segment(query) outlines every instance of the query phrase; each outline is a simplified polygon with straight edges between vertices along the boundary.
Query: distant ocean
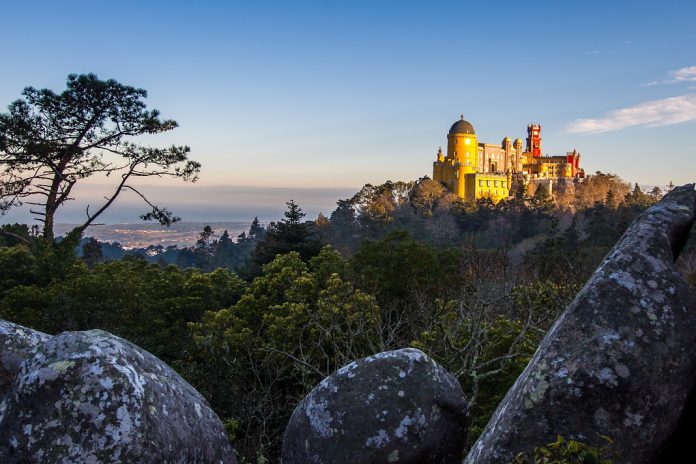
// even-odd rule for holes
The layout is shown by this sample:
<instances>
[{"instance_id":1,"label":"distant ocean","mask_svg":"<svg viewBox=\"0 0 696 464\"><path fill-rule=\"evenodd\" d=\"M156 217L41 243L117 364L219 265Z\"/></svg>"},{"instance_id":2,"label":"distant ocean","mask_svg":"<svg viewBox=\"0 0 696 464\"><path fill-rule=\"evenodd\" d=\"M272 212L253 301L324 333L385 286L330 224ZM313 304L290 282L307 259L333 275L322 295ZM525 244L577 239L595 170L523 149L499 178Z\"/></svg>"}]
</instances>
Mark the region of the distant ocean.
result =
<instances>
[{"instance_id":1,"label":"distant ocean","mask_svg":"<svg viewBox=\"0 0 696 464\"><path fill-rule=\"evenodd\" d=\"M250 222L246 222L178 222L169 227L162 226L154 223L144 223L114 224L90 226L85 233L83 237L92 237L102 242L112 243L117 241L124 249L142 248L152 245L161 245L165 247L173 245L181 246L190 246L194 244L203 228L209 224L218 238L226 229L233 240L242 232L249 230ZM64 235L77 225L73 224L57 224L55 228L56 236Z\"/></svg>"}]
</instances>

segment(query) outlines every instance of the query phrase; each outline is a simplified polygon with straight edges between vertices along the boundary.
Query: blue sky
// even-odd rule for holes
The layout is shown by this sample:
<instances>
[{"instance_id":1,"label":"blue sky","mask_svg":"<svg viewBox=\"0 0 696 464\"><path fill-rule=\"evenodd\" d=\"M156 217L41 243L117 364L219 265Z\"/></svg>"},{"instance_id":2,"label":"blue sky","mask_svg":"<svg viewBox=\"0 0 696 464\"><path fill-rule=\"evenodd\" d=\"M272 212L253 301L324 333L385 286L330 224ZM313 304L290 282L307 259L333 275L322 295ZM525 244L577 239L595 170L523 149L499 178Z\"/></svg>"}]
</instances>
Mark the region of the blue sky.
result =
<instances>
[{"instance_id":1,"label":"blue sky","mask_svg":"<svg viewBox=\"0 0 696 464\"><path fill-rule=\"evenodd\" d=\"M587 170L613 172L632 182L647 184L685 183L696 178L696 27L696 2L478 2L340 1L329 0L280 2L130 1L1 2L0 29L0 108L4 109L28 85L62 90L68 73L90 72L149 90L148 104L181 123L178 129L160 138L160 144L179 143L192 146L192 157L204 163L198 185L165 186L167 206L176 210L177 202L188 205L180 213L186 219L242 219L257 206L270 219L284 209L283 199L317 188L309 213L329 212L337 199L366 183L412 179L431 174L432 162L452 122L462 113L472 122L481 141L499 143L504 136L523 137L527 122L542 123L543 152L557 155L577 147ZM226 186L236 191L245 186L254 187L247 196L216 196L221 210L209 207L210 193ZM84 202L93 200L95 186L88 188L62 219L84 210ZM134 200L125 196L118 206L125 212ZM116 209L107 220L122 220ZM19 211L1 221L21 218Z\"/></svg>"}]
</instances>

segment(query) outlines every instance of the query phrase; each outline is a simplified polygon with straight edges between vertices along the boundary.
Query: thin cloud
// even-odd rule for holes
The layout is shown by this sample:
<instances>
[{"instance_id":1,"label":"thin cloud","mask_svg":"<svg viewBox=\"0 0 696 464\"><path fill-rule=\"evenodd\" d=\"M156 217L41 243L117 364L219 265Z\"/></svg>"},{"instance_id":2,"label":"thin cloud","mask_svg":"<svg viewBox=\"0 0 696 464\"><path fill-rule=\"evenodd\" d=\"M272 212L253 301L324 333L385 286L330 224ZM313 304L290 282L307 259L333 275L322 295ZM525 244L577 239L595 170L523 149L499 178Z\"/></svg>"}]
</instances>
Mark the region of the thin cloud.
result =
<instances>
[{"instance_id":1,"label":"thin cloud","mask_svg":"<svg viewBox=\"0 0 696 464\"><path fill-rule=\"evenodd\" d=\"M696 82L696 66L689 66L691 67L686 67L670 72L670 74L672 77L672 82Z\"/></svg>"},{"instance_id":2,"label":"thin cloud","mask_svg":"<svg viewBox=\"0 0 696 464\"><path fill-rule=\"evenodd\" d=\"M579 119L569 124L566 129L568 133L581 133L594 134L615 131L637 126L650 127L658 127L696 120L696 94L689 94L680 96L644 102L633 106L612 111L602 118L590 119Z\"/></svg>"},{"instance_id":3,"label":"thin cloud","mask_svg":"<svg viewBox=\"0 0 696 464\"><path fill-rule=\"evenodd\" d=\"M672 84L685 83L696 82L696 66L688 66L676 70L670 71L668 73L670 77L669 79L658 80L649 82L641 85L641 87L651 87L656 85L665 84Z\"/></svg>"}]
</instances>

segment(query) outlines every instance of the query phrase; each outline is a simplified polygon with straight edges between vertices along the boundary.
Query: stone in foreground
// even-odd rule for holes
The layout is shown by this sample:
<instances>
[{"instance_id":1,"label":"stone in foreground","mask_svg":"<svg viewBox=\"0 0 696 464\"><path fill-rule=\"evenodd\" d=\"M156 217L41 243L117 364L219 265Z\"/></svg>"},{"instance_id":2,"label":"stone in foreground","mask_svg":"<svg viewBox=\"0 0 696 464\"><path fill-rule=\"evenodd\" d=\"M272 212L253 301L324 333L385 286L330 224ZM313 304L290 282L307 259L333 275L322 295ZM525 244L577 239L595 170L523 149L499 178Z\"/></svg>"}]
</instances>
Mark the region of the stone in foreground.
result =
<instances>
[{"instance_id":1,"label":"stone in foreground","mask_svg":"<svg viewBox=\"0 0 696 464\"><path fill-rule=\"evenodd\" d=\"M487 464L509 462L521 451L531 454L532 448L554 441L557 435L591 444L601 435L610 436L618 462L629 464L661 462L661 450L677 426L696 376L696 297L674 265L696 216L696 194L692 184L675 189L637 218L545 337L530 363L507 394L464 462L471 464Z\"/></svg>"},{"instance_id":2,"label":"stone in foreground","mask_svg":"<svg viewBox=\"0 0 696 464\"><path fill-rule=\"evenodd\" d=\"M23 364L0 408L0 462L93 463L144 462L195 463L237 463L222 423L199 393L163 362L131 343L103 331L94 330L83 332L66 332L52 338L38 347L35 354Z\"/></svg>"},{"instance_id":3,"label":"stone in foreground","mask_svg":"<svg viewBox=\"0 0 696 464\"><path fill-rule=\"evenodd\" d=\"M286 429L283 446L283 464L343 464L347 463L378 464L389 463L448 464L461 462L467 431L467 400L460 385L454 377L418 349L403 349L378 354L349 364L325 379L306 396L295 410Z\"/></svg>"},{"instance_id":4,"label":"stone in foreground","mask_svg":"<svg viewBox=\"0 0 696 464\"><path fill-rule=\"evenodd\" d=\"M0 402L7 393L23 361L34 354L35 349L39 344L48 340L50 336L41 332L35 331L4 320L0 320Z\"/></svg>"}]
</instances>

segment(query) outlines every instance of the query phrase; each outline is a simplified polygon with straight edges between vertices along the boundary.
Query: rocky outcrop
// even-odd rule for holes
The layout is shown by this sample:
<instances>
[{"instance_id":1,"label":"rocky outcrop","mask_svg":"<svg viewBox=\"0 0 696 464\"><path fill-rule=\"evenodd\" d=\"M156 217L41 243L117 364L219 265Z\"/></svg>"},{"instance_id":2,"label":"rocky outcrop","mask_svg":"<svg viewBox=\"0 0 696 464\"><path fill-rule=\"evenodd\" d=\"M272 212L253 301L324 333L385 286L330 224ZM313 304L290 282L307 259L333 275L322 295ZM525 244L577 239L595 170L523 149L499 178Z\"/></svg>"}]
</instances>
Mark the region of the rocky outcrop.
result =
<instances>
[{"instance_id":1,"label":"rocky outcrop","mask_svg":"<svg viewBox=\"0 0 696 464\"><path fill-rule=\"evenodd\" d=\"M645 211L628 229L591 278L548 333L530 363L503 400L464 462L471 464L510 462L518 452L529 452L536 446L553 441L557 435L590 443L600 434L613 438L613 448L622 463L658 463L661 449L675 429L696 376L696 299L674 264L696 216L696 193L692 185L675 188L661 202Z\"/></svg>"},{"instance_id":2,"label":"rocky outcrop","mask_svg":"<svg viewBox=\"0 0 696 464\"><path fill-rule=\"evenodd\" d=\"M23 363L0 409L0 462L84 463L101 462L236 463L235 457L222 424L199 393L163 362L129 342L105 332L95 330L84 332L67 332L56 336L37 347L34 355Z\"/></svg>"},{"instance_id":3,"label":"rocky outcrop","mask_svg":"<svg viewBox=\"0 0 696 464\"><path fill-rule=\"evenodd\" d=\"M14 324L4 320L0 320L0 402L6 394L19 369L22 362L27 358L33 355L37 345L49 339L49 335Z\"/></svg>"},{"instance_id":4,"label":"rocky outcrop","mask_svg":"<svg viewBox=\"0 0 696 464\"><path fill-rule=\"evenodd\" d=\"M422 352L413 348L377 354L349 364L325 379L305 397L295 410L285 433L282 456L283 464L340 464L350 463L373 464L393 463L444 464L461 462L467 429L466 422L467 402L461 387L455 378Z\"/></svg>"}]
</instances>

